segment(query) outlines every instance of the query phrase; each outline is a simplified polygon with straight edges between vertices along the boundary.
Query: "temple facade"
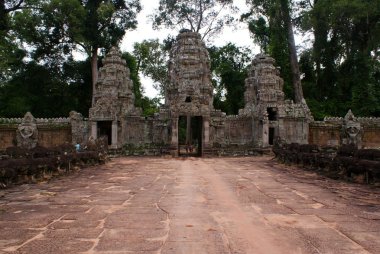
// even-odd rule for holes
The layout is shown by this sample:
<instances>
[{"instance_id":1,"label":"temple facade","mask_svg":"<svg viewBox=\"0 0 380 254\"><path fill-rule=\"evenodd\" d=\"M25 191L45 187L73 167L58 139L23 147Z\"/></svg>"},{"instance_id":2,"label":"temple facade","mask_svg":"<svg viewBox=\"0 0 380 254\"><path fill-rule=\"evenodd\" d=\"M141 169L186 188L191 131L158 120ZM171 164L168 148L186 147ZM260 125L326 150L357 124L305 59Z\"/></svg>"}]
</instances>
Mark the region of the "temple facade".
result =
<instances>
[{"instance_id":1,"label":"temple facade","mask_svg":"<svg viewBox=\"0 0 380 254\"><path fill-rule=\"evenodd\" d=\"M91 128L91 135L94 139L105 134L108 138L110 147L119 148L125 145L160 144L167 145L175 156L181 153L181 147L190 146L196 148L196 154L201 155L211 149L242 145L262 148L272 145L275 139L282 139L286 142L308 143L308 125L312 118L306 103L297 104L284 100L283 82L276 67L274 59L264 55L257 55L253 60L251 69L245 83L245 106L237 116L229 116L213 107L213 88L211 80L210 61L209 54L199 34L194 32L184 31L179 34L170 52L170 59L168 65L169 84L165 90L165 104L159 112L154 117L148 118L142 117L140 109L134 107L133 84L129 77L129 70L118 49L112 48L103 61L103 66L100 70L92 107L89 113L89 120Z\"/></svg>"},{"instance_id":2,"label":"temple facade","mask_svg":"<svg viewBox=\"0 0 380 254\"><path fill-rule=\"evenodd\" d=\"M107 136L108 142L111 148L117 148L125 144L130 130L127 125L126 118L133 116L140 116L142 111L134 106L135 100L133 90L133 83L130 77L130 71L127 66L125 61L121 57L121 51L113 46L103 61L103 67L100 68L97 81L93 95L93 102L92 106L89 110L89 120L91 128L91 137L94 139L101 136Z\"/></svg>"},{"instance_id":3,"label":"temple facade","mask_svg":"<svg viewBox=\"0 0 380 254\"><path fill-rule=\"evenodd\" d=\"M73 144L84 144L88 141L103 137L107 139L110 148L129 150L128 154L161 154L165 150L176 156L183 153L201 156L205 154L239 154L230 151L240 150L249 155L254 149L269 148L277 141L302 144L311 143L321 145L338 146L344 144L353 144L359 147L377 148L380 143L380 118L356 118L350 110L345 117L326 118L323 122L314 121L306 102L296 103L290 100L285 100L283 89L283 81L272 57L260 54L254 57L245 83L244 108L240 109L238 115L227 115L213 107L213 89L211 77L209 54L199 34L183 30L172 47L168 64L168 73L169 83L165 89L165 103L155 115L150 117L143 116L141 108L136 107L130 71L122 57L120 50L114 47L107 54L100 69L93 97L93 103L89 111L89 118L85 119L82 115L73 111L68 118L46 119L35 119L29 111L24 118L0 118L0 150L15 145L29 149L39 145L47 147L69 142Z\"/></svg>"}]
</instances>

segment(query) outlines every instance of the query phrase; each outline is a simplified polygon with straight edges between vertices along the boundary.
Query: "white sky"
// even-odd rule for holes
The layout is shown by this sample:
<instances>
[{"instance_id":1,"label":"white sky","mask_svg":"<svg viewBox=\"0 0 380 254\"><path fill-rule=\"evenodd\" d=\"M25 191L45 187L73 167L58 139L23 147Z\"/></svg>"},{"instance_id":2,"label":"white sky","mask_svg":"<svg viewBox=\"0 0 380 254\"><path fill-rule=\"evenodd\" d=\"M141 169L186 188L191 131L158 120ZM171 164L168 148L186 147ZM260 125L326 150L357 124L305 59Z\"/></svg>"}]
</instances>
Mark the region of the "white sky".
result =
<instances>
[{"instance_id":1,"label":"white sky","mask_svg":"<svg viewBox=\"0 0 380 254\"><path fill-rule=\"evenodd\" d=\"M169 34L175 37L179 31L166 30L168 29L156 30L152 30L152 22L150 21L148 16L152 14L154 10L158 8L159 0L139 0L142 6L142 10L138 15L138 25L136 30L131 31L127 31L125 37L124 37L120 46L122 51L133 52L133 44L148 39L158 39L161 41L166 38ZM259 49L253 44L253 40L251 39L247 25L242 23L235 27L225 27L222 33L213 40L212 44L216 46L222 46L230 42L238 46L242 46L249 47L252 51L253 55L259 53ZM146 77L140 77L144 90L144 94L149 97L155 97L158 93L153 87L153 81ZM249 10L245 2L247 0L234 0L234 4L241 10L237 13L237 17L240 17L240 14L248 11Z\"/></svg>"}]
</instances>

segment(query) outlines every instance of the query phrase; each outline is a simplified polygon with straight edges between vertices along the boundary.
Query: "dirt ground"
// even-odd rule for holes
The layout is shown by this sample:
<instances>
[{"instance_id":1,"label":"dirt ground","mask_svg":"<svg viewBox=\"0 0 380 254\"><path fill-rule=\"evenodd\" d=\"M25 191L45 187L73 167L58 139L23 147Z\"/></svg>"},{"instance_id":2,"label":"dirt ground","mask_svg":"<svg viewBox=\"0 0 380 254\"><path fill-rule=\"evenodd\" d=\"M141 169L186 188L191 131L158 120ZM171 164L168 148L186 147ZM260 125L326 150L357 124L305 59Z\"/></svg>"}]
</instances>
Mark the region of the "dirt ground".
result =
<instances>
[{"instance_id":1,"label":"dirt ground","mask_svg":"<svg viewBox=\"0 0 380 254\"><path fill-rule=\"evenodd\" d=\"M310 172L277 164L268 157L221 158L141 158L116 158L106 165L89 168L47 183L17 186L6 190L0 190L0 253L148 253L184 253L188 254L215 253L270 253L380 253L380 188L335 181Z\"/></svg>"}]
</instances>

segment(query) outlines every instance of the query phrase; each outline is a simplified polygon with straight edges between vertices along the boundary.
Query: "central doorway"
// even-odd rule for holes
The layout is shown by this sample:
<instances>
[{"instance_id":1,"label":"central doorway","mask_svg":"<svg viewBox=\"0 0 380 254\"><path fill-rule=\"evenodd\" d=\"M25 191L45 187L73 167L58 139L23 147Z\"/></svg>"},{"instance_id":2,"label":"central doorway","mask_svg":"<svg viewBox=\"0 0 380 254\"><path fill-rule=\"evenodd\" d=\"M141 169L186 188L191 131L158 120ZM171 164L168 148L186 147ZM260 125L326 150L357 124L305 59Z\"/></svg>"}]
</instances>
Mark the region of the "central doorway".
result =
<instances>
[{"instance_id":1,"label":"central doorway","mask_svg":"<svg viewBox=\"0 0 380 254\"><path fill-rule=\"evenodd\" d=\"M111 145L112 131L112 121L98 121L97 124L98 128L97 129L97 137L107 136L107 141L108 145Z\"/></svg>"},{"instance_id":2,"label":"central doorway","mask_svg":"<svg viewBox=\"0 0 380 254\"><path fill-rule=\"evenodd\" d=\"M202 132L203 120L202 116L180 116L178 121L178 152L179 156L202 156Z\"/></svg>"}]
</instances>

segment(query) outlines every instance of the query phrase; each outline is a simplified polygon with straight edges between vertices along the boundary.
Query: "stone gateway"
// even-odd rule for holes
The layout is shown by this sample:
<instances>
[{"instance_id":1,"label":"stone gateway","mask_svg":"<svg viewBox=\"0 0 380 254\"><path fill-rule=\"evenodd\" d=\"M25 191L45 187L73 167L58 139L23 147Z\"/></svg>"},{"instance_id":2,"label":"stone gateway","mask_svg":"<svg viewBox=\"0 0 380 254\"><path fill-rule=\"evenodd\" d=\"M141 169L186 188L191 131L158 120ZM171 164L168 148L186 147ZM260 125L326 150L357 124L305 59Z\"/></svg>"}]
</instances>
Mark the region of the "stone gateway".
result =
<instances>
[{"instance_id":1,"label":"stone gateway","mask_svg":"<svg viewBox=\"0 0 380 254\"><path fill-rule=\"evenodd\" d=\"M169 152L174 156L185 154L201 156L207 154L227 155L231 154L244 155L253 154L258 150L270 147L276 142L338 146L344 144L352 144L359 147L376 148L380 146L380 118L356 118L350 110L345 118L331 117L319 122L314 120L304 99L299 103L284 99L283 80L273 58L262 54L257 55L253 58L248 75L245 81L244 108L240 109L238 115L227 115L213 107L213 89L211 77L209 54L199 34L183 30L177 37L172 47L168 64L168 83L164 91L165 103L153 117L144 117L141 109L135 106L135 100L130 72L119 49L115 47L111 48L103 61L93 95L93 104L89 111L89 119L84 119L79 113L71 112L70 118L50 119L36 119L28 112L23 119L15 118L0 118L0 150L15 144L25 148L32 148L37 145L50 146L69 141L73 144L84 144L89 140L101 138L107 141L110 149L123 149L128 154L142 154L155 155ZM64 138L56 140L55 132Z\"/></svg>"},{"instance_id":2,"label":"stone gateway","mask_svg":"<svg viewBox=\"0 0 380 254\"><path fill-rule=\"evenodd\" d=\"M118 49L112 48L104 60L104 66L100 69L98 81L94 95L94 106L90 109L91 137L96 138L102 135L108 136L109 145L113 148L119 148L126 145L139 146L146 144L163 144L170 148L171 153L176 156L182 152L181 147L195 148L195 154L200 155L219 148L235 146L248 146L260 148L271 146L275 139L282 139L288 142L308 143L308 124L313 119L305 102L298 104L284 100L283 82L276 67L274 59L265 55L257 55L252 62L252 68L246 81L245 106L237 116L229 116L213 107L213 88L211 80L210 61L208 52L198 33L183 31L178 35L177 39L170 52L170 59L168 65L169 84L165 89L165 104L153 118L143 118L140 109L134 107L134 97L132 91L132 82L129 77L129 70Z\"/></svg>"}]
</instances>

